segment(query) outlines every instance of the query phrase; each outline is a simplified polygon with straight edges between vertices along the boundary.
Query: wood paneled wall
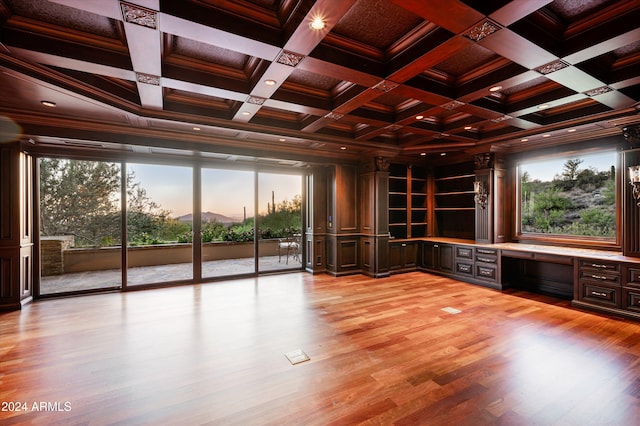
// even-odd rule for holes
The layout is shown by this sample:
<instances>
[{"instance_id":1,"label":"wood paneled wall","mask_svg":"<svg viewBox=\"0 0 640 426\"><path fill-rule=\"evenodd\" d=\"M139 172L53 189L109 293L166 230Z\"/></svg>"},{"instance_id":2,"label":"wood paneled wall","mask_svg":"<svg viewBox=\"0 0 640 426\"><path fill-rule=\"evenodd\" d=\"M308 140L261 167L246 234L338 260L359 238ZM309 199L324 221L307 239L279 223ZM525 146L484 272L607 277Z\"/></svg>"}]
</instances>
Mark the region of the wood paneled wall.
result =
<instances>
[{"instance_id":1,"label":"wood paneled wall","mask_svg":"<svg viewBox=\"0 0 640 426\"><path fill-rule=\"evenodd\" d=\"M19 142L4 144L0 146L0 297L0 309L5 310L18 309L32 298L33 294L32 286L33 280L34 251L33 240L33 159L22 150Z\"/></svg>"}]
</instances>

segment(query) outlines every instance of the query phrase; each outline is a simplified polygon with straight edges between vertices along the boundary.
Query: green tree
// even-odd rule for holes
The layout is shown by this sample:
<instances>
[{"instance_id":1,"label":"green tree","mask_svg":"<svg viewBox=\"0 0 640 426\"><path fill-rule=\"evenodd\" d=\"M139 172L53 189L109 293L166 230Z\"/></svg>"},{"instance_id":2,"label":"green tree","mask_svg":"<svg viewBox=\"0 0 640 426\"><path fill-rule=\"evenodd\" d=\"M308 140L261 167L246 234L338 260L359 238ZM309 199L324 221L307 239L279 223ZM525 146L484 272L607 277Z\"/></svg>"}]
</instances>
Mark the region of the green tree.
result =
<instances>
[{"instance_id":1,"label":"green tree","mask_svg":"<svg viewBox=\"0 0 640 426\"><path fill-rule=\"evenodd\" d=\"M41 159L40 164L40 206L41 212L40 223L42 235L74 235L76 246L99 246L105 243L118 243L120 239L119 223L120 177L120 168L116 163L54 159Z\"/></svg>"},{"instance_id":2,"label":"green tree","mask_svg":"<svg viewBox=\"0 0 640 426\"><path fill-rule=\"evenodd\" d=\"M117 245L121 243L121 170L119 164L108 162L44 158L40 162L40 186L41 232L42 236L67 235L74 235L76 247L94 247L108 245ZM166 238L177 239L177 235L185 231L184 225L168 217L169 213L148 197L145 190L136 182L134 172L127 174L127 216L129 239L146 242L155 242Z\"/></svg>"},{"instance_id":3,"label":"green tree","mask_svg":"<svg viewBox=\"0 0 640 426\"><path fill-rule=\"evenodd\" d=\"M579 172L579 166L585 161L581 159L568 159L563 166L562 178L565 180L569 180L573 181L576 180Z\"/></svg>"}]
</instances>

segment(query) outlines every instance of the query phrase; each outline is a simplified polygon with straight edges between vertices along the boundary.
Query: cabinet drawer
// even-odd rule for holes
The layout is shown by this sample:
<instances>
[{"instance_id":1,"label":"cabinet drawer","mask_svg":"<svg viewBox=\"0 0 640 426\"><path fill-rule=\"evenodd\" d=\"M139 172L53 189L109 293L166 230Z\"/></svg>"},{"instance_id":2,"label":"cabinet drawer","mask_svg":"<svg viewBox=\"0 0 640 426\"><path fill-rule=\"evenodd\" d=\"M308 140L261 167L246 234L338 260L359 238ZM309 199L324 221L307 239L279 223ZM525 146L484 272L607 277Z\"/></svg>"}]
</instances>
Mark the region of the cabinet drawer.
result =
<instances>
[{"instance_id":1,"label":"cabinet drawer","mask_svg":"<svg viewBox=\"0 0 640 426\"><path fill-rule=\"evenodd\" d=\"M497 277L497 267L492 265L480 265L476 264L475 277L478 278L487 280L496 281Z\"/></svg>"},{"instance_id":2,"label":"cabinet drawer","mask_svg":"<svg viewBox=\"0 0 640 426\"><path fill-rule=\"evenodd\" d=\"M604 306L615 307L620 307L620 295L621 289L612 287L602 286L596 285L589 282L580 282L580 299L586 302Z\"/></svg>"},{"instance_id":3,"label":"cabinet drawer","mask_svg":"<svg viewBox=\"0 0 640 426\"><path fill-rule=\"evenodd\" d=\"M633 289L624 289L624 293L623 308L632 311L640 313L640 291Z\"/></svg>"},{"instance_id":4,"label":"cabinet drawer","mask_svg":"<svg viewBox=\"0 0 640 426\"><path fill-rule=\"evenodd\" d=\"M469 259L473 259L473 248L469 247L464 247L456 246L456 257L460 258Z\"/></svg>"},{"instance_id":5,"label":"cabinet drawer","mask_svg":"<svg viewBox=\"0 0 640 426\"><path fill-rule=\"evenodd\" d=\"M479 248L477 248L476 251L477 254L486 255L491 255L496 256L497 254L497 249Z\"/></svg>"},{"instance_id":6,"label":"cabinet drawer","mask_svg":"<svg viewBox=\"0 0 640 426\"><path fill-rule=\"evenodd\" d=\"M473 274L473 265L468 263L458 262L456 262L456 272L460 274L472 276Z\"/></svg>"},{"instance_id":7,"label":"cabinet drawer","mask_svg":"<svg viewBox=\"0 0 640 426\"><path fill-rule=\"evenodd\" d=\"M588 280L588 281L610 285L620 285L620 276L603 270L604 271L585 269L581 269L580 274L580 279Z\"/></svg>"},{"instance_id":8,"label":"cabinet drawer","mask_svg":"<svg viewBox=\"0 0 640 426\"><path fill-rule=\"evenodd\" d=\"M580 264L580 269L590 269L595 270L616 272L619 273L620 271L620 263L615 263L596 260L581 259Z\"/></svg>"},{"instance_id":9,"label":"cabinet drawer","mask_svg":"<svg viewBox=\"0 0 640 426\"><path fill-rule=\"evenodd\" d=\"M497 256L494 255L482 254L477 253L475 257L476 261L485 263L496 264L497 262Z\"/></svg>"},{"instance_id":10,"label":"cabinet drawer","mask_svg":"<svg viewBox=\"0 0 640 426\"><path fill-rule=\"evenodd\" d=\"M628 279L627 284L635 286L640 286L640 269L634 268L628 268Z\"/></svg>"}]
</instances>

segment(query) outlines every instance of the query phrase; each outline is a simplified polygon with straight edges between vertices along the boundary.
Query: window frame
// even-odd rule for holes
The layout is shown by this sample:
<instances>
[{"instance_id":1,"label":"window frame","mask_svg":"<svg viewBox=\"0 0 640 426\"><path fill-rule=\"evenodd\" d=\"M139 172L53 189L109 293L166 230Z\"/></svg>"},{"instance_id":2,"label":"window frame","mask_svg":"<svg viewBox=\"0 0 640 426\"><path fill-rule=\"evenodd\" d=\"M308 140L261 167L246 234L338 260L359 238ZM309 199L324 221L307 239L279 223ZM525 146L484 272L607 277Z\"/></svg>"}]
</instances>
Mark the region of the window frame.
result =
<instances>
[{"instance_id":1,"label":"window frame","mask_svg":"<svg viewBox=\"0 0 640 426\"><path fill-rule=\"evenodd\" d=\"M622 244L622 206L623 202L622 185L624 178L624 174L621 169L622 165L622 157L618 146L602 146L596 147L577 147L563 151L553 150L552 152L546 151L531 152L523 153L513 158L512 173L514 192L512 220L514 224L513 231L513 240L522 243L540 244L575 247L580 248L590 248L614 250L621 250ZM526 232L522 232L522 206L521 163L549 160L580 158L580 156L596 154L599 152L615 152L616 156L615 189L616 200L615 207L616 232L614 237L605 237L559 234Z\"/></svg>"}]
</instances>

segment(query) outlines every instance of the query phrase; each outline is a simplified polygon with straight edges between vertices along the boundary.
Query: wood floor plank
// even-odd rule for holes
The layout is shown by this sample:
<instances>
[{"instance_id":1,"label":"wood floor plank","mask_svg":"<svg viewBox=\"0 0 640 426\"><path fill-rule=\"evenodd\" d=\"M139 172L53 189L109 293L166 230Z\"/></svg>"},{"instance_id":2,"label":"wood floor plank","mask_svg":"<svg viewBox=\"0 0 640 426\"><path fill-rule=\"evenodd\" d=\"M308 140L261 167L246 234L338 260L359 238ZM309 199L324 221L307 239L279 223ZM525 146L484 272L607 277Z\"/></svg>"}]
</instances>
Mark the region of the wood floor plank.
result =
<instances>
[{"instance_id":1,"label":"wood floor plank","mask_svg":"<svg viewBox=\"0 0 640 426\"><path fill-rule=\"evenodd\" d=\"M636 423L640 410L640 323L576 310L566 301L519 291L501 292L419 272L375 279L360 275L341 277L295 273L200 285L46 300L27 305L21 312L0 313L0 398L6 410L0 412L1 424L132 424L345 425L358 424L499 425L522 424L562 425L587 424L627 425ZM296 349L303 349L312 359L292 366L283 354ZM9 410L9 403L26 403L26 411Z\"/></svg>"}]
</instances>

